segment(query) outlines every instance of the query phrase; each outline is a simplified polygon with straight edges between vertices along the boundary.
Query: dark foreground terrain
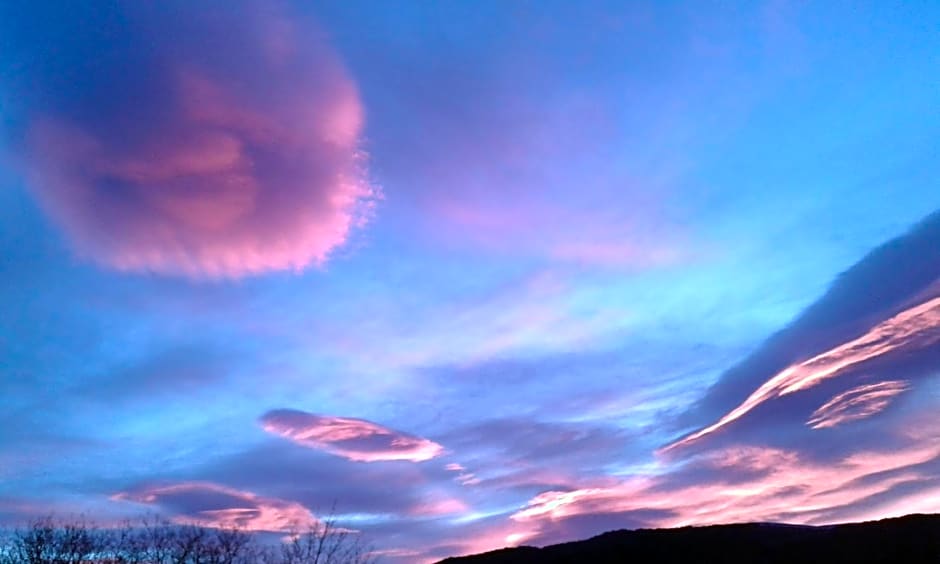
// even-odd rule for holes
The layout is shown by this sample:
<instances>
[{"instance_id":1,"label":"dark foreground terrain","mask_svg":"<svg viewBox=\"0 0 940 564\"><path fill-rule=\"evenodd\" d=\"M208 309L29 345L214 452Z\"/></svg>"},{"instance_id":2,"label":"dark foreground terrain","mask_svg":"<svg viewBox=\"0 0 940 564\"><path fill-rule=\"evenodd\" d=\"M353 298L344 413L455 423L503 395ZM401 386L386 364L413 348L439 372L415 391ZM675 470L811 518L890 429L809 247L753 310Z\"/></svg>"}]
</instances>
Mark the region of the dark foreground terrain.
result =
<instances>
[{"instance_id":1,"label":"dark foreground terrain","mask_svg":"<svg viewBox=\"0 0 940 564\"><path fill-rule=\"evenodd\" d=\"M814 527L758 523L631 531L625 530L608 532L590 539L538 548L525 546L498 550L472 556L449 558L441 562L450 564L593 563L778 563L894 563L917 562L940 563L940 515L910 515L904 517L871 522Z\"/></svg>"}]
</instances>

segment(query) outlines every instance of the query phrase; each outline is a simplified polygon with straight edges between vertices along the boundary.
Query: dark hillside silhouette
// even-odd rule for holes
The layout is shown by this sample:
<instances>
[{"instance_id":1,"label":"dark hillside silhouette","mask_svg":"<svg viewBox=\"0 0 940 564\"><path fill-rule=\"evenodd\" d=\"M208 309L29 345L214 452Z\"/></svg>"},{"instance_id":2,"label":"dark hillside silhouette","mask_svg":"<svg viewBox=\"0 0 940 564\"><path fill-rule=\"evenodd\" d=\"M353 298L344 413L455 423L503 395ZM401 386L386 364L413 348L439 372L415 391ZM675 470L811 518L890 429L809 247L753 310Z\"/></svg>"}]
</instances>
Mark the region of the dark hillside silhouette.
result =
<instances>
[{"instance_id":1,"label":"dark hillside silhouette","mask_svg":"<svg viewBox=\"0 0 940 564\"><path fill-rule=\"evenodd\" d=\"M585 540L548 546L543 548L527 547L508 548L471 556L444 559L440 564L615 563L683 563L735 564L752 563L770 564L817 563L940 563L940 515L910 515L904 517L871 522L814 527L758 523L610 532Z\"/></svg>"}]
</instances>

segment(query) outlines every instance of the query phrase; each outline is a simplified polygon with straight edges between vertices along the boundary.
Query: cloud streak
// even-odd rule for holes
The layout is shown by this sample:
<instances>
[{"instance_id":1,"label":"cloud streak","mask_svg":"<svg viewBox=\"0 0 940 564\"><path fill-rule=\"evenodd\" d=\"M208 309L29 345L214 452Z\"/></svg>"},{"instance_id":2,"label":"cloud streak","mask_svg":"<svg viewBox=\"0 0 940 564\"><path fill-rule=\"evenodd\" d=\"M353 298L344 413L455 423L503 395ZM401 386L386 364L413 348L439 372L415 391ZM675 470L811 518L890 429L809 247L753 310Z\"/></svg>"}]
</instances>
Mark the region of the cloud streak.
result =
<instances>
[{"instance_id":1,"label":"cloud streak","mask_svg":"<svg viewBox=\"0 0 940 564\"><path fill-rule=\"evenodd\" d=\"M766 401L815 386L824 380L835 377L860 364L890 353L907 349L923 349L940 342L940 297L936 297L905 310L876 325L860 337L815 356L808 360L788 367L763 384L741 404L712 424L666 447L665 451L690 444L717 431L748 413Z\"/></svg>"},{"instance_id":2,"label":"cloud streak","mask_svg":"<svg viewBox=\"0 0 940 564\"><path fill-rule=\"evenodd\" d=\"M892 452L866 451L854 453L834 463L817 463L806 459L797 452L771 448L742 446L715 451L690 461L692 466L717 472L718 478L683 483L680 474L632 478L611 486L574 488L568 491L551 491L538 495L511 518L518 522L552 522L588 514L614 514L638 511L660 510L662 515L647 521L646 526L671 527L700 524L753 521L777 521L807 524L818 524L853 518L864 513L864 503L901 485L929 478L931 473L920 465L935 461L940 454L940 444L936 435ZM940 506L932 506L929 510L936 511Z\"/></svg>"},{"instance_id":3,"label":"cloud streak","mask_svg":"<svg viewBox=\"0 0 940 564\"><path fill-rule=\"evenodd\" d=\"M859 386L837 395L814 411L807 422L811 428L816 429L828 428L869 417L880 412L885 409L894 397L909 389L909 385L903 381L885 381L880 383Z\"/></svg>"},{"instance_id":4,"label":"cloud streak","mask_svg":"<svg viewBox=\"0 0 940 564\"><path fill-rule=\"evenodd\" d=\"M183 482L174 484L157 486L145 486L132 490L115 494L111 499L159 506L174 513L173 522L216 528L236 527L252 531L289 532L315 525L318 521L305 507L296 502L266 497L209 482Z\"/></svg>"},{"instance_id":5,"label":"cloud streak","mask_svg":"<svg viewBox=\"0 0 940 564\"><path fill-rule=\"evenodd\" d=\"M18 157L28 175L35 196L81 254L114 269L200 277L237 277L275 270L298 270L323 263L364 218L374 192L366 180L359 139L364 116L355 84L318 31L284 12L282 4L241 0L227 4L147 3L125 2L69 7L64 18L82 22L80 27L40 15L8 23L32 30L36 38L12 34L23 61L13 88L21 100Z\"/></svg>"},{"instance_id":6,"label":"cloud streak","mask_svg":"<svg viewBox=\"0 0 940 564\"><path fill-rule=\"evenodd\" d=\"M443 447L435 442L381 426L375 423L361 419L318 415L296 410L281 409L268 412L260 420L262 427L268 432L289 439L302 446L322 450L358 462L399 461L422 462L436 457L444 452Z\"/></svg>"},{"instance_id":7,"label":"cloud streak","mask_svg":"<svg viewBox=\"0 0 940 564\"><path fill-rule=\"evenodd\" d=\"M714 420L739 405L764 382L787 368L856 339L890 317L938 295L938 287L934 286L940 279L940 212L935 212L916 225L907 233L876 248L834 281L823 296L800 314L792 323L771 337L752 354L727 371L689 413L689 424L701 424L704 419Z\"/></svg>"}]
</instances>

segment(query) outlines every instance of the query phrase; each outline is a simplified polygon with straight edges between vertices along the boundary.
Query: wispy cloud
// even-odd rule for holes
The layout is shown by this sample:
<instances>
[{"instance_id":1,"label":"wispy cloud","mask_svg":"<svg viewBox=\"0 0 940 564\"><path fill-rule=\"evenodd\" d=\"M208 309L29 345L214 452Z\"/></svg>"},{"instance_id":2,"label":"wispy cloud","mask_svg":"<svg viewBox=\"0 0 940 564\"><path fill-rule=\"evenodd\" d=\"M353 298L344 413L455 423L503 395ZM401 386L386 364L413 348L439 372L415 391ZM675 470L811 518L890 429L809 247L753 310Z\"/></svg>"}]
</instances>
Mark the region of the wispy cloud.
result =
<instances>
[{"instance_id":1,"label":"wispy cloud","mask_svg":"<svg viewBox=\"0 0 940 564\"><path fill-rule=\"evenodd\" d=\"M763 384L740 405L714 423L668 446L666 450L686 445L717 431L728 424L740 418L766 401L815 386L824 380L838 376L842 372L862 363L890 353L910 348L920 349L928 347L940 341L940 296L903 311L880 323L860 337L818 355L804 362L788 367Z\"/></svg>"},{"instance_id":2,"label":"wispy cloud","mask_svg":"<svg viewBox=\"0 0 940 564\"><path fill-rule=\"evenodd\" d=\"M457 473L455 480L462 485L467 486L471 486L480 483L480 479L476 477L473 473L469 471L462 465L458 463L450 463L445 466L445 470Z\"/></svg>"},{"instance_id":3,"label":"wispy cloud","mask_svg":"<svg viewBox=\"0 0 940 564\"><path fill-rule=\"evenodd\" d=\"M647 526L672 527L693 524L752 521L778 521L813 524L853 518L865 511L864 502L901 484L929 477L929 470L918 466L937 460L940 455L940 435L899 449L888 451L865 451L854 453L834 463L817 463L806 459L797 452L763 447L737 447L715 451L689 461L691 465L716 471L714 478L682 483L681 474L631 478L613 486L577 488L566 491L549 491L533 498L527 506L513 515L514 520L521 522L557 521L584 514L612 514L644 510L661 510L663 514L646 522Z\"/></svg>"},{"instance_id":4,"label":"wispy cloud","mask_svg":"<svg viewBox=\"0 0 940 564\"><path fill-rule=\"evenodd\" d=\"M435 442L381 426L375 423L361 419L318 415L296 410L281 409L268 412L261 419L261 424L266 431L289 439L305 447L319 449L359 462L393 461L398 460L417 462L429 460L443 454L444 448Z\"/></svg>"},{"instance_id":5,"label":"wispy cloud","mask_svg":"<svg viewBox=\"0 0 940 564\"><path fill-rule=\"evenodd\" d=\"M768 379L753 388L746 398L712 423L665 447L664 452L692 444L736 422L766 403L813 389L844 376L843 390L858 385L861 370L877 361L882 364L897 361L906 356L929 354L940 340L940 263L933 260L940 237L940 214L933 214L907 234L875 250L839 278L826 295L810 307L790 326L770 339L752 356L727 372L703 401L707 402L727 393L731 387L743 388L747 383L763 377ZM889 380L876 376L884 370L876 369L870 378Z\"/></svg>"},{"instance_id":6,"label":"wispy cloud","mask_svg":"<svg viewBox=\"0 0 940 564\"><path fill-rule=\"evenodd\" d=\"M152 505L172 511L176 522L209 527L237 527L252 531L287 532L305 528L318 522L308 509L296 502L262 496L209 482L183 482L157 486L145 486L115 494L112 499Z\"/></svg>"},{"instance_id":7,"label":"wispy cloud","mask_svg":"<svg viewBox=\"0 0 940 564\"><path fill-rule=\"evenodd\" d=\"M874 384L862 385L837 395L814 411L808 420L806 424L815 429L832 427L845 423L869 417L885 409L894 397L909 389L909 385L903 381L886 381Z\"/></svg>"}]
</instances>

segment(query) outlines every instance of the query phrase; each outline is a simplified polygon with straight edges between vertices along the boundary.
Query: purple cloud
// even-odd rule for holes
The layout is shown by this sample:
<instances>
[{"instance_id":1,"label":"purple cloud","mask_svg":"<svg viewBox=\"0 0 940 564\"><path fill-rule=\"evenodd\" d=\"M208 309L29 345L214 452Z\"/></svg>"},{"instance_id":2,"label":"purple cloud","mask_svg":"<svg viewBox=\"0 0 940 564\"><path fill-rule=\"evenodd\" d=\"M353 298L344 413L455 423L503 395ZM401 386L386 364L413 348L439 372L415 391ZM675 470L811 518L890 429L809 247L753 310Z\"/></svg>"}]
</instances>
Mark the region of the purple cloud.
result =
<instances>
[{"instance_id":1,"label":"purple cloud","mask_svg":"<svg viewBox=\"0 0 940 564\"><path fill-rule=\"evenodd\" d=\"M509 494L530 495L533 490L550 488L569 483L579 473L598 471L617 460L624 450L624 443L630 440L630 435L616 427L589 423L570 423L550 422L518 417L486 420L474 425L455 429L442 437L460 462L448 464L445 469L455 473L454 480L461 485L483 488L489 491L501 491Z\"/></svg>"},{"instance_id":2,"label":"purple cloud","mask_svg":"<svg viewBox=\"0 0 940 564\"><path fill-rule=\"evenodd\" d=\"M209 482L182 482L167 485L145 486L115 494L111 499L158 506L173 513L174 522L210 527L237 527L252 531L287 532L298 530L317 523L317 519L303 506L296 502L262 496Z\"/></svg>"},{"instance_id":3,"label":"purple cloud","mask_svg":"<svg viewBox=\"0 0 940 564\"><path fill-rule=\"evenodd\" d=\"M337 513L372 516L381 521L393 516L397 519L427 519L439 514L462 511L472 496L466 489L453 481L454 474L445 469L445 463L414 464L407 460L389 461L382 464L363 464L313 448L300 448L290 441L266 441L253 448L220 458L188 475L187 479L224 484L240 489L298 502L315 510L336 506ZM159 481L173 477L154 477ZM365 526L360 520L356 526Z\"/></svg>"},{"instance_id":4,"label":"purple cloud","mask_svg":"<svg viewBox=\"0 0 940 564\"><path fill-rule=\"evenodd\" d=\"M826 295L808 309L787 328L770 339L753 355L727 372L709 392L692 414L693 419L700 420L708 413L720 413L712 422L667 446L665 450L688 446L738 425L743 419L777 418L785 422L795 415L803 421L828 400L853 388L897 380L897 372L904 372L909 380L929 376L940 339L940 233L940 214L933 214L907 234L875 250L839 278ZM811 411L803 413L810 404Z\"/></svg>"},{"instance_id":5,"label":"purple cloud","mask_svg":"<svg viewBox=\"0 0 940 564\"><path fill-rule=\"evenodd\" d=\"M372 422L360 419L318 415L296 410L281 409L270 411L261 418L261 424L266 431L289 439L303 446L322 450L357 462L394 461L404 461L419 462L429 460L442 454L444 450L442 446L432 441L387 428Z\"/></svg>"},{"instance_id":6,"label":"purple cloud","mask_svg":"<svg viewBox=\"0 0 940 564\"><path fill-rule=\"evenodd\" d=\"M672 448L689 444L717 431L748 413L767 401L816 386L825 380L849 373L861 364L883 356L928 348L940 342L940 296L937 296L902 311L879 323L860 336L802 362L792 365L775 375L756 390L742 403L712 424L667 447Z\"/></svg>"},{"instance_id":7,"label":"purple cloud","mask_svg":"<svg viewBox=\"0 0 940 564\"><path fill-rule=\"evenodd\" d=\"M19 96L28 101L18 155L30 179L30 186L45 210L82 255L115 269L204 277L236 277L274 270L299 270L325 261L362 219L374 191L365 180L359 140L364 115L355 85L319 31L283 12L281 3L242 0L226 4L150 3L127 2L71 8L82 25L55 30L54 23L39 22L35 49L22 69ZM99 53L92 64L81 56L84 51ZM79 77L71 83L60 83L67 76Z\"/></svg>"}]
</instances>

